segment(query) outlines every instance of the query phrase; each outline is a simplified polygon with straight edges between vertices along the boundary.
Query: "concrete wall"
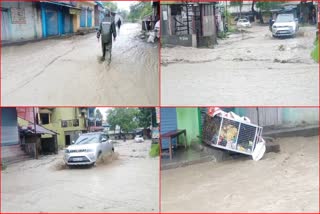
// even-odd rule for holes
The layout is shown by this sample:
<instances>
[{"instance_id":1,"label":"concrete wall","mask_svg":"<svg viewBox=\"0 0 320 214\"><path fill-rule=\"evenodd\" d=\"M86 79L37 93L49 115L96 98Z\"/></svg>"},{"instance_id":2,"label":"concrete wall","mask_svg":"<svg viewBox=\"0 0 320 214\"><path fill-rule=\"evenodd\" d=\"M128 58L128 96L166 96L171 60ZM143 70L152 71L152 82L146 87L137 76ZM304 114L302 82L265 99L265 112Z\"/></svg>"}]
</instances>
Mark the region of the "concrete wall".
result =
<instances>
[{"instance_id":1,"label":"concrete wall","mask_svg":"<svg viewBox=\"0 0 320 214\"><path fill-rule=\"evenodd\" d=\"M6 16L7 14L8 20L8 29L7 36L9 37L8 41L17 41L34 39L41 38L42 36L42 30L40 10L37 5L39 5L35 2L2 2L1 4L2 8L8 9L8 12L3 12L2 16ZM25 23L21 22L21 24L13 24L12 22L12 18L13 14L11 12L11 8L16 8L23 9L25 13ZM4 24L3 22L2 27ZM4 40L4 38L1 39Z\"/></svg>"},{"instance_id":2,"label":"concrete wall","mask_svg":"<svg viewBox=\"0 0 320 214\"><path fill-rule=\"evenodd\" d=\"M284 124L301 124L305 123L312 124L318 124L319 120L319 110L316 108L285 108L281 109L282 116L282 120Z\"/></svg>"},{"instance_id":3,"label":"concrete wall","mask_svg":"<svg viewBox=\"0 0 320 214\"><path fill-rule=\"evenodd\" d=\"M164 44L168 44L180 46L192 47L192 46L196 45L196 42L194 40L196 39L195 36L191 35L165 35L161 36L161 43Z\"/></svg>"},{"instance_id":4,"label":"concrete wall","mask_svg":"<svg viewBox=\"0 0 320 214\"><path fill-rule=\"evenodd\" d=\"M191 142L198 142L198 137L196 137L200 135L200 121L198 108L178 108L176 109L177 115L178 129L186 129L187 133L187 139L189 146Z\"/></svg>"}]
</instances>

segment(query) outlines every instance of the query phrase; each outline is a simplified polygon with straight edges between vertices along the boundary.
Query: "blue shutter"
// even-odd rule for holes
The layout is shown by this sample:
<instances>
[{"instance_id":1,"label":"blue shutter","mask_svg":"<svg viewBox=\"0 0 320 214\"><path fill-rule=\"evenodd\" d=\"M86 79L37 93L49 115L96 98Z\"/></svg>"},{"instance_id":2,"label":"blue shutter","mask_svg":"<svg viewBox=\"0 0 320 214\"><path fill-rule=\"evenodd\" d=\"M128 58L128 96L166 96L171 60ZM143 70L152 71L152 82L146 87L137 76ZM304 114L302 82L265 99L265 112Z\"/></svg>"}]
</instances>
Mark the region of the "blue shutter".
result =
<instances>
[{"instance_id":1,"label":"blue shutter","mask_svg":"<svg viewBox=\"0 0 320 214\"><path fill-rule=\"evenodd\" d=\"M87 27L92 27L92 10L89 10L88 8L87 13Z\"/></svg>"},{"instance_id":2,"label":"blue shutter","mask_svg":"<svg viewBox=\"0 0 320 214\"><path fill-rule=\"evenodd\" d=\"M47 35L50 36L58 35L58 11L56 9L52 8L47 8L45 12L46 12L46 21L47 31Z\"/></svg>"},{"instance_id":3,"label":"blue shutter","mask_svg":"<svg viewBox=\"0 0 320 214\"><path fill-rule=\"evenodd\" d=\"M19 144L19 135L18 131L17 114L16 108L1 108L2 121L1 128L2 126L1 137L1 144L2 146L7 145L14 145Z\"/></svg>"},{"instance_id":4,"label":"blue shutter","mask_svg":"<svg viewBox=\"0 0 320 214\"><path fill-rule=\"evenodd\" d=\"M63 12L63 20L64 24L63 25L64 29L63 29L65 34L72 33L72 15L69 14L65 12L64 14Z\"/></svg>"},{"instance_id":5,"label":"blue shutter","mask_svg":"<svg viewBox=\"0 0 320 214\"><path fill-rule=\"evenodd\" d=\"M162 134L166 133L170 131L177 130L177 119L176 108L161 108L160 112L161 120L161 127L160 125L161 130L160 133ZM162 150L163 149L168 149L169 147L169 143L168 139L165 139L161 141ZM177 140L175 139L172 140L172 145L177 145Z\"/></svg>"},{"instance_id":6,"label":"blue shutter","mask_svg":"<svg viewBox=\"0 0 320 214\"><path fill-rule=\"evenodd\" d=\"M82 8L80 18L80 27L86 27L86 9Z\"/></svg>"}]
</instances>

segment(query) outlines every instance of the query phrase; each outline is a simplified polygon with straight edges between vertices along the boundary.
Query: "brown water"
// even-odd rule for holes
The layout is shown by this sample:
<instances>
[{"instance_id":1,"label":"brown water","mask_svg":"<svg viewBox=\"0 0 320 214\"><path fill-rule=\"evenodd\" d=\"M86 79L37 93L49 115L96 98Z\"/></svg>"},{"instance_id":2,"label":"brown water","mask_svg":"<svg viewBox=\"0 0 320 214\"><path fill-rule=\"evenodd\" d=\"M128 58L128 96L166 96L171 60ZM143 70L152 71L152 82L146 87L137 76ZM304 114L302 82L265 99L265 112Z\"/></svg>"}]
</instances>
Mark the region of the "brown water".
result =
<instances>
[{"instance_id":1,"label":"brown water","mask_svg":"<svg viewBox=\"0 0 320 214\"><path fill-rule=\"evenodd\" d=\"M281 147L281 153L267 153L262 160L256 162L252 160L237 160L218 163L204 163L176 169L162 171L162 211L167 212L274 212L316 212L319 208L319 173L318 136L305 138L303 137L289 138L285 138L277 140Z\"/></svg>"},{"instance_id":2,"label":"brown water","mask_svg":"<svg viewBox=\"0 0 320 214\"><path fill-rule=\"evenodd\" d=\"M128 23L123 25L121 32L117 39L113 44L112 57L112 61L110 65L106 62L101 62L101 48L95 33L84 36L76 36L66 39L55 39L28 44L20 46L14 46L2 48L2 101L4 105L108 105L158 105L159 84L158 61L158 45L147 43L139 38L141 26L137 24Z\"/></svg>"},{"instance_id":3,"label":"brown water","mask_svg":"<svg viewBox=\"0 0 320 214\"><path fill-rule=\"evenodd\" d=\"M62 154L42 157L38 160L32 160L10 165L2 174L2 211L9 212L153 212L157 212L159 208L159 158L148 158L148 152L151 142L147 140L145 143L137 144L132 141L128 141L125 145L121 142L115 144L115 153L112 155L107 155L93 167L73 167L70 169L64 165L62 158ZM137 153L144 157L134 157Z\"/></svg>"}]
</instances>

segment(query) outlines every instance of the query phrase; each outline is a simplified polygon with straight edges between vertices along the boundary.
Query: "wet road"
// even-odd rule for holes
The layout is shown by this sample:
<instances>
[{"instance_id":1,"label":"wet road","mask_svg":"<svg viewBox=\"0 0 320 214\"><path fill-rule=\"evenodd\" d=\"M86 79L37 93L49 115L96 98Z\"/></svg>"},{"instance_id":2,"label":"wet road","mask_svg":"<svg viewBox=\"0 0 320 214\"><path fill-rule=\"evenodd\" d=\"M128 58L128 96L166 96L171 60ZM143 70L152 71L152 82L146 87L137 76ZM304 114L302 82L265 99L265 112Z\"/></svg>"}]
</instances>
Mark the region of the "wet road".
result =
<instances>
[{"instance_id":1,"label":"wet road","mask_svg":"<svg viewBox=\"0 0 320 214\"><path fill-rule=\"evenodd\" d=\"M199 49L183 47L167 48L161 50L162 63L161 74L162 105L231 105L287 105L318 105L319 96L318 89L319 85L318 82L319 78L318 65L311 58L310 54L314 47L316 31L316 27L301 27L299 33L296 38L282 39L274 39L266 26L253 26L248 33L231 35L228 39L217 41L220 43L213 49Z\"/></svg>"},{"instance_id":2,"label":"wet road","mask_svg":"<svg viewBox=\"0 0 320 214\"><path fill-rule=\"evenodd\" d=\"M95 33L83 36L74 36L69 38L59 39L54 39L18 46L6 47L2 48L2 99L3 105L118 105L147 105L151 106L158 105L159 78L158 71L158 48L157 44L150 44L145 42L138 37L141 28L139 24L128 23L123 25L119 35L113 47L113 57L110 66L105 62L101 62L101 48Z\"/></svg>"},{"instance_id":3,"label":"wet road","mask_svg":"<svg viewBox=\"0 0 320 214\"><path fill-rule=\"evenodd\" d=\"M240 159L218 163L210 163L196 164L191 166L169 170L162 171L161 177L162 181L162 211L167 212L265 212L317 212L319 209L319 185L318 136L305 138L303 137L283 138L276 141L280 144L281 149L281 153L266 153L262 160L256 162L250 159Z\"/></svg>"},{"instance_id":4,"label":"wet road","mask_svg":"<svg viewBox=\"0 0 320 214\"><path fill-rule=\"evenodd\" d=\"M62 164L61 159L61 155L45 156L38 160L31 160L11 165L2 173L2 211L7 212L118 212L157 212L159 209L159 158L150 158L148 154L151 142L147 141L144 143L135 143L130 140L125 143L121 142L115 145L115 154L112 159L107 158L105 163L99 163L96 167L90 168L78 168L66 169Z\"/></svg>"}]
</instances>

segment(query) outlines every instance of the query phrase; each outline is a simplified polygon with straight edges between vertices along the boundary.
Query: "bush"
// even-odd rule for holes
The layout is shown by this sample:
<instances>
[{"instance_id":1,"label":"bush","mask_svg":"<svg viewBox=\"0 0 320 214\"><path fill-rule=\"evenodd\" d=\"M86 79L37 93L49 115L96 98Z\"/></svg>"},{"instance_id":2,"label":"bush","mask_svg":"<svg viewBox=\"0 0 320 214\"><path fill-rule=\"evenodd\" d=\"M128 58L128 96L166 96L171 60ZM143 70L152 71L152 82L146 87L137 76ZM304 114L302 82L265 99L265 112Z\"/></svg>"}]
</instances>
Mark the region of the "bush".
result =
<instances>
[{"instance_id":1,"label":"bush","mask_svg":"<svg viewBox=\"0 0 320 214\"><path fill-rule=\"evenodd\" d=\"M319 62L319 48L318 39L316 42L316 45L314 49L311 54L312 58L317 62Z\"/></svg>"},{"instance_id":2,"label":"bush","mask_svg":"<svg viewBox=\"0 0 320 214\"><path fill-rule=\"evenodd\" d=\"M159 156L160 152L160 148L159 144L152 144L151 147L149 154L151 157L155 157Z\"/></svg>"}]
</instances>

